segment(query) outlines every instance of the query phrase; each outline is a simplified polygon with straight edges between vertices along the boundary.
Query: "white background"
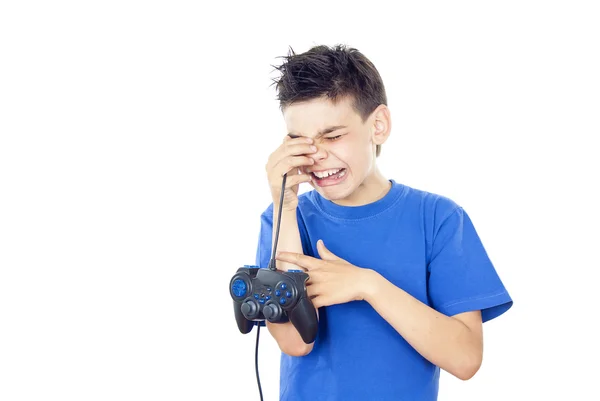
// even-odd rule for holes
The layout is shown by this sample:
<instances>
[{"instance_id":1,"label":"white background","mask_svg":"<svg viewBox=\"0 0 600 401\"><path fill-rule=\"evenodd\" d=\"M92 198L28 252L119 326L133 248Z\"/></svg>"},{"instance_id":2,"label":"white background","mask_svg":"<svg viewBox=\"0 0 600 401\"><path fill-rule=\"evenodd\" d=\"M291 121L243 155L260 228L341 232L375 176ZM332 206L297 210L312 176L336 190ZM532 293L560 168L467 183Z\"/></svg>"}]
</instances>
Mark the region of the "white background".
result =
<instances>
[{"instance_id":1,"label":"white background","mask_svg":"<svg viewBox=\"0 0 600 401\"><path fill-rule=\"evenodd\" d=\"M230 2L201 6L199 2L156 1L52 2L6 1L0 7L0 400L200 400L259 399L254 372L254 333L244 336L237 331L227 287L236 268L254 261L260 214L270 201L263 165L286 133L271 84L273 67L291 46L299 53L316 44L344 43L359 49L376 64L385 82L394 126L379 161L383 174L402 183L452 198L470 213L490 255L516 304L508 313L486 324L484 365L472 380L465 382L443 374L439 400L593 399L597 394L598 318L598 145L591 145L600 135L600 15L594 1L545 1L380 3L376 2ZM260 368L265 400L278 399L278 352L265 330L260 341Z\"/></svg>"}]
</instances>

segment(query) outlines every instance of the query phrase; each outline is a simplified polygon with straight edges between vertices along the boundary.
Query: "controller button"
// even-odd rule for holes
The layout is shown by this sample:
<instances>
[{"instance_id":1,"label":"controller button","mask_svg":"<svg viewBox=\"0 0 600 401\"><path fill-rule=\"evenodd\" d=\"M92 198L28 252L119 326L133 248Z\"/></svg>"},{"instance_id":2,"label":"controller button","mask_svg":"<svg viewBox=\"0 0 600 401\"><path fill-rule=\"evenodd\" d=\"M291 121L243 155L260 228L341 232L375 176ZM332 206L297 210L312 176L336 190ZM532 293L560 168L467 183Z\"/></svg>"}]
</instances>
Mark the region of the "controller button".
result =
<instances>
[{"instance_id":1,"label":"controller button","mask_svg":"<svg viewBox=\"0 0 600 401\"><path fill-rule=\"evenodd\" d=\"M237 297L242 297L246 295L247 289L246 283L241 279L237 279L233 282L232 286L232 290L233 294Z\"/></svg>"},{"instance_id":2,"label":"controller button","mask_svg":"<svg viewBox=\"0 0 600 401\"><path fill-rule=\"evenodd\" d=\"M270 297L272 296L268 295L265 297L267 301L268 300L272 298Z\"/></svg>"},{"instance_id":3,"label":"controller button","mask_svg":"<svg viewBox=\"0 0 600 401\"><path fill-rule=\"evenodd\" d=\"M287 302L286 298L282 298L284 297L280 298L279 302L281 302L279 303L283 305Z\"/></svg>"},{"instance_id":4,"label":"controller button","mask_svg":"<svg viewBox=\"0 0 600 401\"><path fill-rule=\"evenodd\" d=\"M267 291L270 293L272 291L271 287L267 287Z\"/></svg>"},{"instance_id":5,"label":"controller button","mask_svg":"<svg viewBox=\"0 0 600 401\"><path fill-rule=\"evenodd\" d=\"M258 300L259 299L259 295L258 294L254 294L254 298Z\"/></svg>"},{"instance_id":6,"label":"controller button","mask_svg":"<svg viewBox=\"0 0 600 401\"><path fill-rule=\"evenodd\" d=\"M289 291L288 292L287 290L286 295L289 299L292 295L293 294Z\"/></svg>"},{"instance_id":7,"label":"controller button","mask_svg":"<svg viewBox=\"0 0 600 401\"><path fill-rule=\"evenodd\" d=\"M288 287L287 286L286 283L282 283L280 286L281 289L284 290Z\"/></svg>"},{"instance_id":8,"label":"controller button","mask_svg":"<svg viewBox=\"0 0 600 401\"><path fill-rule=\"evenodd\" d=\"M276 290L275 293L276 296L280 296L281 295L281 291L280 290Z\"/></svg>"},{"instance_id":9,"label":"controller button","mask_svg":"<svg viewBox=\"0 0 600 401\"><path fill-rule=\"evenodd\" d=\"M302 270L296 269L291 269L289 270L288 271L288 272L297 273L303 272Z\"/></svg>"},{"instance_id":10,"label":"controller button","mask_svg":"<svg viewBox=\"0 0 600 401\"><path fill-rule=\"evenodd\" d=\"M265 303L265 299L259 299L259 303L262 304L264 304Z\"/></svg>"}]
</instances>

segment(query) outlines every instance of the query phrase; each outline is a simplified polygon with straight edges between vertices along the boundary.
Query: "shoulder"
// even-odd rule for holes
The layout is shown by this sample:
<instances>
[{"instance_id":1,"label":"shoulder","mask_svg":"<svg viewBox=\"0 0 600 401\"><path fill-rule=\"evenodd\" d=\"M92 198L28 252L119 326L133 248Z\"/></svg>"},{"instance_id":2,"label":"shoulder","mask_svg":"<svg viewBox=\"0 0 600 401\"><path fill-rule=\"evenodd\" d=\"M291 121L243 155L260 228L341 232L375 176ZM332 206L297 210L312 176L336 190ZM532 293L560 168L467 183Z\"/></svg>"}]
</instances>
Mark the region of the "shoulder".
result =
<instances>
[{"instance_id":1,"label":"shoulder","mask_svg":"<svg viewBox=\"0 0 600 401\"><path fill-rule=\"evenodd\" d=\"M421 210L422 216L439 224L440 224L453 214L462 212L462 207L453 199L442 194L405 185L407 202L418 206Z\"/></svg>"},{"instance_id":2,"label":"shoulder","mask_svg":"<svg viewBox=\"0 0 600 401\"><path fill-rule=\"evenodd\" d=\"M311 193L315 190L309 192L298 195L298 201L297 215L300 219L304 210L305 211L308 209L314 209L314 194ZM260 216L261 222L271 224L273 219L274 205L271 201L262 211Z\"/></svg>"},{"instance_id":3,"label":"shoulder","mask_svg":"<svg viewBox=\"0 0 600 401\"><path fill-rule=\"evenodd\" d=\"M273 215L273 203L270 203L262 212L260 216L260 220L263 222L268 222L272 221Z\"/></svg>"}]
</instances>

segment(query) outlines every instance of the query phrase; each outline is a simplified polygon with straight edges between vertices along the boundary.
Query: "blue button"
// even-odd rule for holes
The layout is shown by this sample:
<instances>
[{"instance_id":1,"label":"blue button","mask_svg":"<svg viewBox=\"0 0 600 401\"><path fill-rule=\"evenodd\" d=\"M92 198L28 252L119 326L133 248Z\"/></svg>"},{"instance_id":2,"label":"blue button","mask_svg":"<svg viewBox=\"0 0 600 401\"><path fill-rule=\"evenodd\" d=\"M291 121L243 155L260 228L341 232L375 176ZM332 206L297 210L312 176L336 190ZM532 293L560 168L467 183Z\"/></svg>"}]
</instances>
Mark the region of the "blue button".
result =
<instances>
[{"instance_id":1,"label":"blue button","mask_svg":"<svg viewBox=\"0 0 600 401\"><path fill-rule=\"evenodd\" d=\"M289 291L288 292L287 290L286 295L289 299L292 295L293 294Z\"/></svg>"},{"instance_id":2,"label":"blue button","mask_svg":"<svg viewBox=\"0 0 600 401\"><path fill-rule=\"evenodd\" d=\"M270 292L273 290L269 287L268 286L266 290L269 292Z\"/></svg>"},{"instance_id":3,"label":"blue button","mask_svg":"<svg viewBox=\"0 0 600 401\"><path fill-rule=\"evenodd\" d=\"M258 300L259 299L259 295L258 294L254 294L254 298Z\"/></svg>"},{"instance_id":4,"label":"blue button","mask_svg":"<svg viewBox=\"0 0 600 401\"><path fill-rule=\"evenodd\" d=\"M287 288L287 285L284 283L283 282L280 286L281 289L284 290Z\"/></svg>"},{"instance_id":5,"label":"blue button","mask_svg":"<svg viewBox=\"0 0 600 401\"><path fill-rule=\"evenodd\" d=\"M276 296L280 296L281 295L281 291L280 290L276 290L275 293Z\"/></svg>"},{"instance_id":6,"label":"blue button","mask_svg":"<svg viewBox=\"0 0 600 401\"><path fill-rule=\"evenodd\" d=\"M259 303L262 304L264 304L265 303L265 299L259 299Z\"/></svg>"},{"instance_id":7,"label":"blue button","mask_svg":"<svg viewBox=\"0 0 600 401\"><path fill-rule=\"evenodd\" d=\"M244 268L258 268L258 266L254 265L244 265Z\"/></svg>"},{"instance_id":8,"label":"blue button","mask_svg":"<svg viewBox=\"0 0 600 401\"><path fill-rule=\"evenodd\" d=\"M280 298L280 301L279 299L280 304L284 305L286 302L286 298L282 298L284 297Z\"/></svg>"},{"instance_id":9,"label":"blue button","mask_svg":"<svg viewBox=\"0 0 600 401\"><path fill-rule=\"evenodd\" d=\"M247 289L246 283L242 280L241 279L237 279L233 282L232 287L232 291L236 297L242 297L246 295Z\"/></svg>"},{"instance_id":10,"label":"blue button","mask_svg":"<svg viewBox=\"0 0 600 401\"><path fill-rule=\"evenodd\" d=\"M266 300L268 300L272 298L270 297L272 296L268 295L266 296Z\"/></svg>"},{"instance_id":11,"label":"blue button","mask_svg":"<svg viewBox=\"0 0 600 401\"><path fill-rule=\"evenodd\" d=\"M304 272L301 270L295 269L291 269L287 271L290 272L297 273Z\"/></svg>"}]
</instances>

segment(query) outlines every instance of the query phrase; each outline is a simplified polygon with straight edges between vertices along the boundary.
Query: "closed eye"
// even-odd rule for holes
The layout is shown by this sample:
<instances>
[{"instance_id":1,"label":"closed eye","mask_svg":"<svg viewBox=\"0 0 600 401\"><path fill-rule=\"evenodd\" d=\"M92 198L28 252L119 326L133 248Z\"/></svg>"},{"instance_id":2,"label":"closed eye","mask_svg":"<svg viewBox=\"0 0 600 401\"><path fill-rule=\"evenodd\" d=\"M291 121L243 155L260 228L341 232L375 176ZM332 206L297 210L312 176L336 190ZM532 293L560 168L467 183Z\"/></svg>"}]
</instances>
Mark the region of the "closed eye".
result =
<instances>
[{"instance_id":1,"label":"closed eye","mask_svg":"<svg viewBox=\"0 0 600 401\"><path fill-rule=\"evenodd\" d=\"M343 135L336 135L338 136L329 137L325 138L330 141L334 141L340 138Z\"/></svg>"}]
</instances>

